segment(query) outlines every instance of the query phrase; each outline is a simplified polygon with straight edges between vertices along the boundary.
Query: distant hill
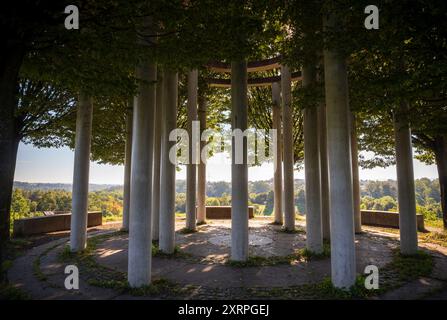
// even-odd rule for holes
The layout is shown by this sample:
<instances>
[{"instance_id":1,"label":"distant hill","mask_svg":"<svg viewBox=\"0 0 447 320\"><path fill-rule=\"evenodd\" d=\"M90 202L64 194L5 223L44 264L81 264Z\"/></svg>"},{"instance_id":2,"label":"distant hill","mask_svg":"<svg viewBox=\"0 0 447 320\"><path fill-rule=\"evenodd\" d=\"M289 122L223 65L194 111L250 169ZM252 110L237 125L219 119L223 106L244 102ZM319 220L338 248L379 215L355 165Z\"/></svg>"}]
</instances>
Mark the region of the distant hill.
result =
<instances>
[{"instance_id":1,"label":"distant hill","mask_svg":"<svg viewBox=\"0 0 447 320\"><path fill-rule=\"evenodd\" d=\"M58 183L32 183L16 181L14 183L14 188L17 188L27 190L57 190L72 191L72 184ZM122 185L102 184L89 184L89 191L96 191L107 190L111 191L119 189L122 189Z\"/></svg>"},{"instance_id":2,"label":"distant hill","mask_svg":"<svg viewBox=\"0 0 447 320\"><path fill-rule=\"evenodd\" d=\"M373 198L379 198L386 196L397 197L397 181L390 179L386 181L360 180L360 190L362 196L369 196ZM56 183L33 183L14 181L14 188L26 190L62 190L72 192L72 184ZM231 183L224 181L208 181L206 189L208 197L221 197L226 194L231 196ZM248 187L249 193L259 194L272 191L273 187L273 179L268 180L248 181ZM93 192L98 191L122 191L123 185L103 184L89 184L89 191ZM416 189L423 189L420 185L432 184L436 194L439 193L439 184L437 179L433 180L423 178L421 179L416 179ZM186 181L178 179L176 182L176 193L186 193ZM294 184L295 193L305 188L305 184L303 179L295 179ZM434 199L438 199L439 196L433 196Z\"/></svg>"}]
</instances>

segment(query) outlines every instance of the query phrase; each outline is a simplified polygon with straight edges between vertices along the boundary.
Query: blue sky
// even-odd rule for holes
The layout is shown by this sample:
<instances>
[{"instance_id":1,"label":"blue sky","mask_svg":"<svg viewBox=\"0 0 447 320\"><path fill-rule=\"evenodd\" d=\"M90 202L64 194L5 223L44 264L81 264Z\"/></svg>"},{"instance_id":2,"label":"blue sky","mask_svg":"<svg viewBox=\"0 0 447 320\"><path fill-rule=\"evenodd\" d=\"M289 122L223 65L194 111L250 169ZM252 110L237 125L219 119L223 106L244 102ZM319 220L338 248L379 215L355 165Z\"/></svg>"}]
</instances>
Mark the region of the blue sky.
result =
<instances>
[{"instance_id":1,"label":"blue sky","mask_svg":"<svg viewBox=\"0 0 447 320\"><path fill-rule=\"evenodd\" d=\"M52 149L37 149L30 145L25 145L21 143L19 147L15 177L15 181L32 182L55 183L72 183L72 178L74 154L69 148ZM122 184L124 167L120 166L101 165L96 163L91 163L90 170L90 182L97 184ZM213 160L208 164L207 175L207 180L212 181L230 181L231 177L231 166L228 164L222 164L221 157ZM360 179L379 180L396 179L395 166L384 169L380 168L369 170L360 170ZM273 174L273 165L269 163L259 167L249 168L249 180L264 180L272 178ZM436 165L428 166L416 160L414 162L415 174L415 178L427 177L431 179L437 178L437 174ZM182 170L176 174L178 179L184 179L186 174L186 170ZM295 172L295 178L304 178L304 171Z\"/></svg>"}]
</instances>

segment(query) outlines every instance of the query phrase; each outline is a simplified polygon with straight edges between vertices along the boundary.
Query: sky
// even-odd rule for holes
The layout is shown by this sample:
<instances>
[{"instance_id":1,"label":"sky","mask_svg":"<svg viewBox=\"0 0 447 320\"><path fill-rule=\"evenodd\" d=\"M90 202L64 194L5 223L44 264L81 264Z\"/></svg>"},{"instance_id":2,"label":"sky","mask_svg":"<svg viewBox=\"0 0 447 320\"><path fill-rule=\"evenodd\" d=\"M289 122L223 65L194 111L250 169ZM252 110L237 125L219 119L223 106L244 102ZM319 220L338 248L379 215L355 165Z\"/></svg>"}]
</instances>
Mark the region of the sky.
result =
<instances>
[{"instance_id":1,"label":"sky","mask_svg":"<svg viewBox=\"0 0 447 320\"><path fill-rule=\"evenodd\" d=\"M15 177L15 181L39 183L72 183L73 169L74 153L68 148L60 148L38 149L32 146L21 143L19 146ZM90 183L99 184L115 184L119 185L123 184L124 166L119 166L103 165L92 162L90 168ZM207 166L207 181L231 181L231 165L224 163L225 155L220 155L210 160ZM360 169L360 179L365 180L379 180L396 179L396 170L395 165L384 169L380 168L366 170ZM273 163L267 163L261 166L249 168L249 180L267 180L273 177ZM414 168L415 178L427 177L431 179L437 178L437 170L435 165L428 166L414 159ZM177 179L185 179L186 175L186 171L183 166L181 171L177 173ZM295 172L295 178L304 179L304 170Z\"/></svg>"}]
</instances>

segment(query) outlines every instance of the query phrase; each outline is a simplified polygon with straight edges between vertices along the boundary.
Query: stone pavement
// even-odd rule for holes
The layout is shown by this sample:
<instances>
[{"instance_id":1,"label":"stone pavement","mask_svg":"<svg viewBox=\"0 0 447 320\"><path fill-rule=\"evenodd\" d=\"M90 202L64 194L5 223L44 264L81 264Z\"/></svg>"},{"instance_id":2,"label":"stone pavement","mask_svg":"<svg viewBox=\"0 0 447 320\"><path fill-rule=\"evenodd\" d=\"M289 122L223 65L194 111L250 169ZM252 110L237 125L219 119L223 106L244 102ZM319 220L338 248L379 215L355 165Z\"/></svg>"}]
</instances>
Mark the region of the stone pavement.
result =
<instances>
[{"instance_id":1,"label":"stone pavement","mask_svg":"<svg viewBox=\"0 0 447 320\"><path fill-rule=\"evenodd\" d=\"M201 294L188 298L239 298L234 292L241 288L285 288L320 282L325 278L330 276L330 258L318 259L307 261L296 261L291 264L286 264L246 267L236 267L227 263L229 257L230 247L231 222L227 220L214 220L199 227L197 233L183 234L180 229L184 226L184 220L176 219L176 243L181 254L175 258L159 256L153 257L152 270L154 279L166 279L182 287L190 285L200 288ZM133 299L137 297L114 290L90 285L80 267L80 291L66 291L63 285L65 277L64 270L66 263L61 262L59 255L67 243L68 239L62 238L31 249L15 261L8 274L11 283L27 292L35 299ZM291 234L282 232L280 226L271 225L267 219L250 219L250 255L266 258L282 257L292 254L297 250L305 247L305 233L302 226L297 226L302 231ZM447 278L447 251L444 247L430 248L436 263L431 277L418 279L380 297L387 299L445 298ZM371 227L365 228L366 232L356 236L357 272L362 274L366 265L374 264L380 268L389 263L393 256L393 250L398 247L398 240L394 234L378 231ZM97 245L93 256L97 264L124 274L127 270L127 234L119 233L100 241ZM105 233L111 231L95 231L91 236Z\"/></svg>"}]
</instances>

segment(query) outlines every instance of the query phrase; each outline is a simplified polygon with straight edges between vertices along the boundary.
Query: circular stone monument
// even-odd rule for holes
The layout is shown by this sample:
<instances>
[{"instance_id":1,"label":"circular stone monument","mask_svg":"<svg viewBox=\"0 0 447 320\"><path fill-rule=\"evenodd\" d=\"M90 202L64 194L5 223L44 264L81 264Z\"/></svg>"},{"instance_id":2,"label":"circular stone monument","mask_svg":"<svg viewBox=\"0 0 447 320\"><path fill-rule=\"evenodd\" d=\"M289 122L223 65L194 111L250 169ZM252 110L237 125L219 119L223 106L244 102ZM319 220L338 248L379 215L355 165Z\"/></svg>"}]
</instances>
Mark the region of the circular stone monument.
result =
<instances>
[{"instance_id":1,"label":"circular stone monument","mask_svg":"<svg viewBox=\"0 0 447 320\"><path fill-rule=\"evenodd\" d=\"M207 241L214 245L229 247L231 246L231 235L216 235L218 236L210 237ZM252 246L263 246L271 244L273 241L271 238L263 236L256 235L252 234L254 235L249 235L249 245Z\"/></svg>"}]
</instances>

